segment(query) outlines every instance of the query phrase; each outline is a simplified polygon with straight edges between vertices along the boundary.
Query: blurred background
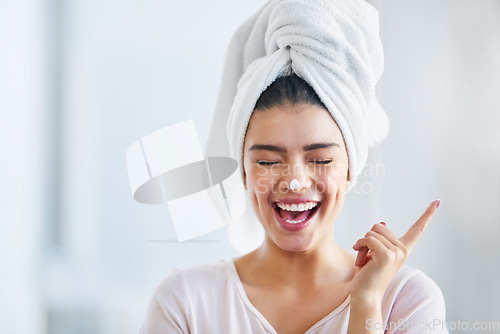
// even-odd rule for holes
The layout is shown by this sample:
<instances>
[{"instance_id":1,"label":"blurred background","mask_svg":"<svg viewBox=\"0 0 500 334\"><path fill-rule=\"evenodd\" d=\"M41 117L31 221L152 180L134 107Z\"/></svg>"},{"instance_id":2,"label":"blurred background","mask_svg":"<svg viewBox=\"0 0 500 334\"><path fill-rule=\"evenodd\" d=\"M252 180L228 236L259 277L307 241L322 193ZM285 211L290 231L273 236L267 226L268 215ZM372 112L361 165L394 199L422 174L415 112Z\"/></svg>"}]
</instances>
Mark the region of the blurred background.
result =
<instances>
[{"instance_id":1,"label":"blurred background","mask_svg":"<svg viewBox=\"0 0 500 334\"><path fill-rule=\"evenodd\" d=\"M148 299L159 280L174 267L238 256L229 244L224 229L184 243L174 242L175 234L166 206L135 203L129 187L125 159L126 149L139 138L165 126L193 118L204 145L216 100L227 44L236 27L263 4L262 0L167 1L93 0L1 0L0 9L0 333L40 334L137 333L146 311ZM337 241L347 249L375 223L384 220L397 235L402 235L433 199L442 198L442 206L407 262L421 269L439 284L446 299L448 322L500 321L499 259L500 211L500 6L499 0L390 0L371 1L380 11L381 33L386 55L386 68L378 89L379 97L391 119L391 132L384 144L372 151L367 169L348 199L337 225Z\"/></svg>"}]
</instances>

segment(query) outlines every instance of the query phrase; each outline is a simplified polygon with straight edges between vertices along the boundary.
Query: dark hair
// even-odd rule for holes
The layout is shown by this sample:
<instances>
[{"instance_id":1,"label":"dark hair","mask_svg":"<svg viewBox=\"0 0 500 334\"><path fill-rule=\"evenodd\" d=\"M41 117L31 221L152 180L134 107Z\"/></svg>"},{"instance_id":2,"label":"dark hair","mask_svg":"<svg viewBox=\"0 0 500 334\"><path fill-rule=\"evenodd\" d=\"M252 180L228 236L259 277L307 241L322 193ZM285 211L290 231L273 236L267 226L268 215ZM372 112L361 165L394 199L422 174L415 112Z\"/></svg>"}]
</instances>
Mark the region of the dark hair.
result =
<instances>
[{"instance_id":1,"label":"dark hair","mask_svg":"<svg viewBox=\"0 0 500 334\"><path fill-rule=\"evenodd\" d=\"M288 103L293 105L300 104L307 104L319 106L326 108L312 87L304 80L295 74L292 74L283 76L275 80L261 95L257 101L254 110L265 110Z\"/></svg>"}]
</instances>

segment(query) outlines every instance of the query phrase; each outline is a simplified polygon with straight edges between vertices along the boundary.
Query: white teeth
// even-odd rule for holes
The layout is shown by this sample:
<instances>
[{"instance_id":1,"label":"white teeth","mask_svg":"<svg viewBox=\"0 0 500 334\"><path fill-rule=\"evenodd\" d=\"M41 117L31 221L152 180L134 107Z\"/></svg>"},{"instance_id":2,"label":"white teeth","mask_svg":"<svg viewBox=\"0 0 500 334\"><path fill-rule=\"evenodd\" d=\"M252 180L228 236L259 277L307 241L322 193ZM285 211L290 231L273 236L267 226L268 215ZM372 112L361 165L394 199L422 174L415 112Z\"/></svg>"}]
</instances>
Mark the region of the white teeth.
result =
<instances>
[{"instance_id":1,"label":"white teeth","mask_svg":"<svg viewBox=\"0 0 500 334\"><path fill-rule=\"evenodd\" d=\"M296 204L288 205L287 203L286 205L278 202L277 205L280 209L288 211L302 211L309 210L317 206L319 204L316 202L311 202Z\"/></svg>"},{"instance_id":2,"label":"white teeth","mask_svg":"<svg viewBox=\"0 0 500 334\"><path fill-rule=\"evenodd\" d=\"M297 221L289 220L285 220L286 222L294 224L300 223L305 221L307 218L304 218L304 219Z\"/></svg>"}]
</instances>

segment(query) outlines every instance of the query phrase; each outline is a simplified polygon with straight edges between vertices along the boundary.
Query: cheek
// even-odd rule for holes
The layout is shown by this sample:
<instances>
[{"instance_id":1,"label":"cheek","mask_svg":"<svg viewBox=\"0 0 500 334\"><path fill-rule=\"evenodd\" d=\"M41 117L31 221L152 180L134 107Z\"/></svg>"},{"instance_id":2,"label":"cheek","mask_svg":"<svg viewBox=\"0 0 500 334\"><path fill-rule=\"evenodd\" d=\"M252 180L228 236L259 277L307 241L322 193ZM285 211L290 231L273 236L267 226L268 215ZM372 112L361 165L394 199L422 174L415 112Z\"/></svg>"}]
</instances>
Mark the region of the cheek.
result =
<instances>
[{"instance_id":1,"label":"cheek","mask_svg":"<svg viewBox=\"0 0 500 334\"><path fill-rule=\"evenodd\" d=\"M346 180L346 176L344 172L336 166L332 166L330 167L324 167L315 171L314 175L316 188L316 191L323 194L328 194L335 193L341 188L342 184Z\"/></svg>"},{"instance_id":2,"label":"cheek","mask_svg":"<svg viewBox=\"0 0 500 334\"><path fill-rule=\"evenodd\" d=\"M272 191L274 182L274 176L269 169L262 168L256 167L250 167L247 174L247 185L248 189L252 192L258 197L266 196Z\"/></svg>"},{"instance_id":3,"label":"cheek","mask_svg":"<svg viewBox=\"0 0 500 334\"><path fill-rule=\"evenodd\" d=\"M328 195L336 192L336 189L338 189L337 183L335 178L331 176L321 176L323 177L318 177L315 182L317 192L324 195Z\"/></svg>"}]
</instances>

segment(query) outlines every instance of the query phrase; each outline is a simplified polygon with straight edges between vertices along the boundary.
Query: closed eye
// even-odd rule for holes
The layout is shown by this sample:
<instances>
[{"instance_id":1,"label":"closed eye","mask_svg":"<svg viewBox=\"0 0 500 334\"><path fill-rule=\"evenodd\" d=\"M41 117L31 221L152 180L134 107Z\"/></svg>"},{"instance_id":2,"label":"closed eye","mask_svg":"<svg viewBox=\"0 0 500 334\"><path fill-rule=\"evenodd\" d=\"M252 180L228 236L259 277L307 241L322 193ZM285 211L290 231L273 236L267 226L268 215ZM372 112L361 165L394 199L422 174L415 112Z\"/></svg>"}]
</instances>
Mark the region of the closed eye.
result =
<instances>
[{"instance_id":1,"label":"closed eye","mask_svg":"<svg viewBox=\"0 0 500 334\"><path fill-rule=\"evenodd\" d=\"M331 160L314 160L313 162L317 164L329 164L334 160L329 159Z\"/></svg>"},{"instance_id":2,"label":"closed eye","mask_svg":"<svg viewBox=\"0 0 500 334\"><path fill-rule=\"evenodd\" d=\"M257 164L261 166L271 166L276 164L279 162L263 161L257 161Z\"/></svg>"}]
</instances>

